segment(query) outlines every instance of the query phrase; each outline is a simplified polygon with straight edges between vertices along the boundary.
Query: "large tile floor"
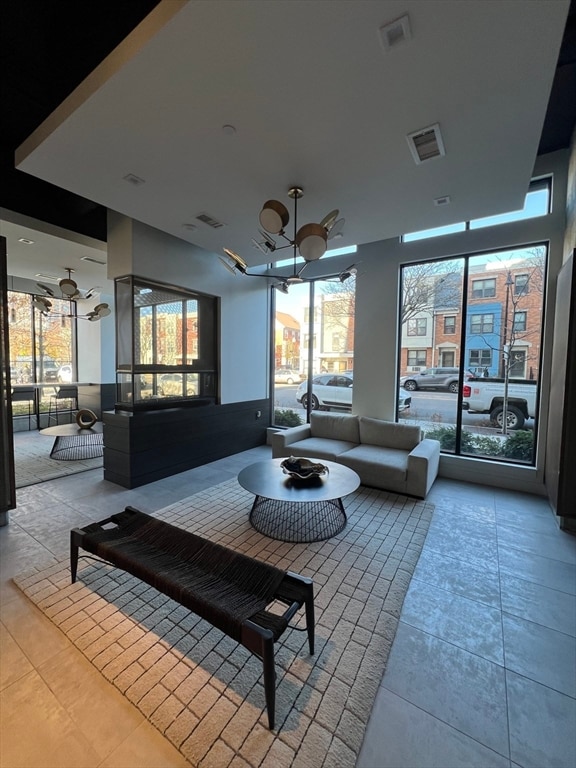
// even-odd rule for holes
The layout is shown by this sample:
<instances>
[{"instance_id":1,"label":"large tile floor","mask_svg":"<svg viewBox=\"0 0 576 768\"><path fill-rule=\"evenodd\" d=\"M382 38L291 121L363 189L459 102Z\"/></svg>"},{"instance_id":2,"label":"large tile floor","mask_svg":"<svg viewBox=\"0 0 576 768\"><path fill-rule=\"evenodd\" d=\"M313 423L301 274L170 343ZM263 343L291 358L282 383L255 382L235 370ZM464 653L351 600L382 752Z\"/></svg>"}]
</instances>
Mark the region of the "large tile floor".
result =
<instances>
[{"instance_id":1,"label":"large tile floor","mask_svg":"<svg viewBox=\"0 0 576 768\"><path fill-rule=\"evenodd\" d=\"M576 538L559 530L546 501L529 496L438 479L429 497L436 506L433 521L403 608L402 619L367 729L357 768L515 768L573 768L576 764ZM237 475L243 466L270 456L268 447L261 447L131 491L104 481L99 469L18 490L18 508L10 514L10 525L0 530L1 603L0 608L0 765L4 768L165 768L188 765L182 757L113 686L106 682L68 641L11 583L11 576L33 564L47 564L56 557L67 554L69 530L129 504L150 512Z\"/></svg>"}]
</instances>

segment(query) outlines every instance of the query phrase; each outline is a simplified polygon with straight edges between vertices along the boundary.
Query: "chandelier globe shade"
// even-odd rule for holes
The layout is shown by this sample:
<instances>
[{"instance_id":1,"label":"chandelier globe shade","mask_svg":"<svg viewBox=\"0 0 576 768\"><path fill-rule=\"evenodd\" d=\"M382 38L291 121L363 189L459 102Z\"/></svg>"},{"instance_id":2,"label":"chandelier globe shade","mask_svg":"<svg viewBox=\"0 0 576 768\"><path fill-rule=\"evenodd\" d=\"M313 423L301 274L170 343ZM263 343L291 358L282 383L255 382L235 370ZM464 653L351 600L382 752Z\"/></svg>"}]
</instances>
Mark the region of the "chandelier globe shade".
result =
<instances>
[{"instance_id":1,"label":"chandelier globe shade","mask_svg":"<svg viewBox=\"0 0 576 768\"><path fill-rule=\"evenodd\" d=\"M301 227L296 234L296 243L300 254L305 261L313 261L322 257L325 253L327 249L327 231L321 224L309 223Z\"/></svg>"},{"instance_id":2,"label":"chandelier globe shade","mask_svg":"<svg viewBox=\"0 0 576 768\"><path fill-rule=\"evenodd\" d=\"M289 213L285 205L279 201L275 200L267 200L264 204L260 213L259 218L260 223L266 232L273 234L278 234L282 233L289 222Z\"/></svg>"}]
</instances>

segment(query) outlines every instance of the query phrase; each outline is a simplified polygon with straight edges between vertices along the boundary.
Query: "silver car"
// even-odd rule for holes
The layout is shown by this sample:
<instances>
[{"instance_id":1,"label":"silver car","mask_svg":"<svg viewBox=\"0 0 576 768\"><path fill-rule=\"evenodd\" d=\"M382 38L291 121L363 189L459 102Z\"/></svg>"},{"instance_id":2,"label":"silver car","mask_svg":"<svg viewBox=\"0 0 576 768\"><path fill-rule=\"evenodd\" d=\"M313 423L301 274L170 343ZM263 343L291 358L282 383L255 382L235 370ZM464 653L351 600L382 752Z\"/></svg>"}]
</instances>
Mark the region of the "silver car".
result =
<instances>
[{"instance_id":1,"label":"silver car","mask_svg":"<svg viewBox=\"0 0 576 768\"><path fill-rule=\"evenodd\" d=\"M444 389L456 394L459 389L459 369L455 367L435 367L425 369L417 373L401 377L400 384L405 389L409 391L432 389ZM470 373L464 375L465 380L470 377Z\"/></svg>"},{"instance_id":2,"label":"silver car","mask_svg":"<svg viewBox=\"0 0 576 768\"><path fill-rule=\"evenodd\" d=\"M347 372L341 373L323 374L313 377L312 382L311 410L319 409L328 410L335 408L350 410L352 406L353 382L353 375ZM296 399L303 407L307 409L308 397L308 381L304 380L299 386L296 393ZM411 397L400 391L398 399L398 411L407 410L411 404Z\"/></svg>"}]
</instances>

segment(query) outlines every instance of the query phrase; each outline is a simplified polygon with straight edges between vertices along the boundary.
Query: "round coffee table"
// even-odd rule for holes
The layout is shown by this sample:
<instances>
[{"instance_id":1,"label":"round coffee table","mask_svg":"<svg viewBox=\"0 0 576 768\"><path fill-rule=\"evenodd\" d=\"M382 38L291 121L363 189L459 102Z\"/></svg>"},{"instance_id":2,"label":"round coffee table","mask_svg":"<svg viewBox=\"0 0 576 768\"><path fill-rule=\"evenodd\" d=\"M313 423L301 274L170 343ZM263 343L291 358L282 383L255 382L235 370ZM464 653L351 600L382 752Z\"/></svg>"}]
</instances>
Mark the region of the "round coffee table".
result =
<instances>
[{"instance_id":1,"label":"round coffee table","mask_svg":"<svg viewBox=\"0 0 576 768\"><path fill-rule=\"evenodd\" d=\"M99 457L103 455L103 422L97 422L90 428L81 428L75 423L59 425L40 430L40 434L55 437L54 443L49 457L58 460L79 460Z\"/></svg>"},{"instance_id":2,"label":"round coffee table","mask_svg":"<svg viewBox=\"0 0 576 768\"><path fill-rule=\"evenodd\" d=\"M356 472L342 465L321 459L311 459L328 467L328 474L309 480L299 480L284 474L280 465L284 459L272 459L248 466L239 473L238 482L246 490L256 495L249 517L250 523L258 532L275 539L290 542L312 542L331 538L343 530L348 520L341 499L357 489L360 484L360 479Z\"/></svg>"}]
</instances>

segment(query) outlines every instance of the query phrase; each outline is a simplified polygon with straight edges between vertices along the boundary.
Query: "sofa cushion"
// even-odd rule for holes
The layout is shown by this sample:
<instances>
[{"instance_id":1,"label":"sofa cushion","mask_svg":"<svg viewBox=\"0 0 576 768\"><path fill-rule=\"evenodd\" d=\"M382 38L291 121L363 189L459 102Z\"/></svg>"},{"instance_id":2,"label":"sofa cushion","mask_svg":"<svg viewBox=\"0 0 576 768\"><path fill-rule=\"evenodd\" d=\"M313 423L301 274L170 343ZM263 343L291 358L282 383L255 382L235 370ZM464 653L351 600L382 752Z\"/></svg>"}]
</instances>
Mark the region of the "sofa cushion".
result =
<instances>
[{"instance_id":1,"label":"sofa cushion","mask_svg":"<svg viewBox=\"0 0 576 768\"><path fill-rule=\"evenodd\" d=\"M411 451L422 439L420 426L414 425L399 424L378 419L365 417L360 417L359 422L360 443Z\"/></svg>"},{"instance_id":2,"label":"sofa cushion","mask_svg":"<svg viewBox=\"0 0 576 768\"><path fill-rule=\"evenodd\" d=\"M401 493L406 493L406 485L408 454L406 451L366 444L362 444L345 452L338 457L338 462L345 465L357 472L363 484L382 488Z\"/></svg>"},{"instance_id":3,"label":"sofa cushion","mask_svg":"<svg viewBox=\"0 0 576 768\"><path fill-rule=\"evenodd\" d=\"M320 412L312 412L310 422L312 437L340 440L356 443L360 442L359 430L357 417L349 414L339 414Z\"/></svg>"},{"instance_id":4,"label":"sofa cushion","mask_svg":"<svg viewBox=\"0 0 576 768\"><path fill-rule=\"evenodd\" d=\"M294 442L287 446L290 456L332 460L336 460L339 455L355 447L358 444L347 441L311 437L301 441Z\"/></svg>"}]
</instances>

